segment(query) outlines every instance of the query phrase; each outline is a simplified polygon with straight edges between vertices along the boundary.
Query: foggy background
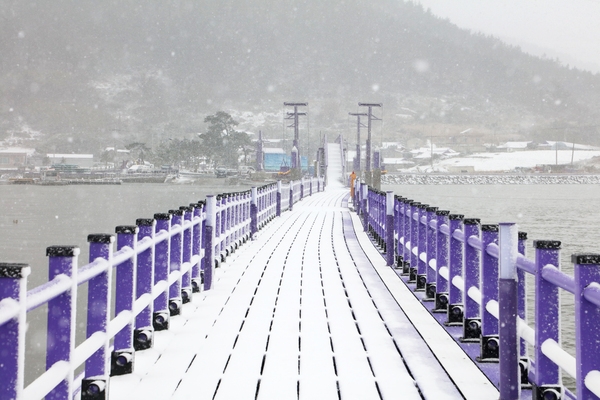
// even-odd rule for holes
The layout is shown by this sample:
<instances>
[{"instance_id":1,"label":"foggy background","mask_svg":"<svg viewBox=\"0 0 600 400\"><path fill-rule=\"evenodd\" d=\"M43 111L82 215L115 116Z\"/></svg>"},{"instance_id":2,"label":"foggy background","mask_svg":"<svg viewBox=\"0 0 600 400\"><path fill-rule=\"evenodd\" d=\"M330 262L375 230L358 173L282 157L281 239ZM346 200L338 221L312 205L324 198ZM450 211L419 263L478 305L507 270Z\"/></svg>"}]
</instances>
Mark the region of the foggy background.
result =
<instances>
[{"instance_id":1,"label":"foggy background","mask_svg":"<svg viewBox=\"0 0 600 400\"><path fill-rule=\"evenodd\" d=\"M569 140L598 145L600 78L595 74L560 64L556 58L532 56L493 37L462 29L411 2L395 0L300 0L142 1L136 0L102 1L78 0L30 1L0 0L0 141L11 137L36 138L34 145L40 152L86 152L98 154L104 147L144 141L149 147L168 138L192 138L206 129L203 118L220 110L228 111L240 124L238 129L256 132L261 129L267 138L284 136L283 101L307 101L311 136L343 133L356 123L349 121L348 112L357 112L357 102L383 102L381 140L431 135L435 129L449 131L471 128L494 134L517 134L528 140Z\"/></svg>"}]
</instances>

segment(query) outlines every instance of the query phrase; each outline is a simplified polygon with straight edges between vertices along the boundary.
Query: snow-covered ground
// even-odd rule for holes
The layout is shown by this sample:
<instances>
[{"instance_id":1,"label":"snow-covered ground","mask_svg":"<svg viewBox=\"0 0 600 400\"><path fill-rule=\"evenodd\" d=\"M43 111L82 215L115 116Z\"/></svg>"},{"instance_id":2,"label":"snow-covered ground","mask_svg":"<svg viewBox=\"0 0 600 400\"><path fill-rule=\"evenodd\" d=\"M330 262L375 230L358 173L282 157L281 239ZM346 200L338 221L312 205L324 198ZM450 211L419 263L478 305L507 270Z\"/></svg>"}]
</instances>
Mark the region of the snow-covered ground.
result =
<instances>
[{"instance_id":1,"label":"snow-covered ground","mask_svg":"<svg viewBox=\"0 0 600 400\"><path fill-rule=\"evenodd\" d=\"M522 151L495 153L479 153L436 161L434 161L434 168L463 167L467 167L472 166L476 172L509 171L515 170L515 168L530 168L540 165L568 164L590 159L600 155L600 151L542 150L533 150L531 151Z\"/></svg>"}]
</instances>

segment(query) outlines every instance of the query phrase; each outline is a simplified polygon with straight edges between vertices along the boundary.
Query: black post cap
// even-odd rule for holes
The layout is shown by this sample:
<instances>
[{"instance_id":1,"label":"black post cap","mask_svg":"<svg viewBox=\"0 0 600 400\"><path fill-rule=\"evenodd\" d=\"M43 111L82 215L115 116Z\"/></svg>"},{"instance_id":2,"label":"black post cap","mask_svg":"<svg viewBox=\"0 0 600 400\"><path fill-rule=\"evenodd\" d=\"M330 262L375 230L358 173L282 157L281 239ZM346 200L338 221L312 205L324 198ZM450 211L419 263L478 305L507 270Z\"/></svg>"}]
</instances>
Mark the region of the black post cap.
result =
<instances>
[{"instance_id":1,"label":"black post cap","mask_svg":"<svg viewBox=\"0 0 600 400\"><path fill-rule=\"evenodd\" d=\"M438 207L426 207L426 211L429 212L434 212L438 210Z\"/></svg>"},{"instance_id":2,"label":"black post cap","mask_svg":"<svg viewBox=\"0 0 600 400\"><path fill-rule=\"evenodd\" d=\"M169 214L172 214L178 216L183 216L184 212L183 210L179 209L175 210L169 210Z\"/></svg>"},{"instance_id":3,"label":"black post cap","mask_svg":"<svg viewBox=\"0 0 600 400\"><path fill-rule=\"evenodd\" d=\"M104 234L98 233L96 234L89 234L87 238L87 241L91 243L96 243L109 244L114 242L114 235L110 234Z\"/></svg>"},{"instance_id":4,"label":"black post cap","mask_svg":"<svg viewBox=\"0 0 600 400\"><path fill-rule=\"evenodd\" d=\"M600 254L572 254L571 259L573 264L580 264L595 265L600 264Z\"/></svg>"},{"instance_id":5,"label":"black post cap","mask_svg":"<svg viewBox=\"0 0 600 400\"><path fill-rule=\"evenodd\" d=\"M134 234L138 233L139 229L137 226L117 226L115 229L115 233L120 234Z\"/></svg>"},{"instance_id":6,"label":"black post cap","mask_svg":"<svg viewBox=\"0 0 600 400\"><path fill-rule=\"evenodd\" d=\"M136 225L141 226L153 226L155 221L153 218L139 218L141 219L136 219Z\"/></svg>"},{"instance_id":7,"label":"black post cap","mask_svg":"<svg viewBox=\"0 0 600 400\"><path fill-rule=\"evenodd\" d=\"M421 209L425 209L430 206L428 205L430 204L423 204L419 203L417 207L417 208Z\"/></svg>"},{"instance_id":8,"label":"black post cap","mask_svg":"<svg viewBox=\"0 0 600 400\"><path fill-rule=\"evenodd\" d=\"M463 220L463 224L466 225L479 225L480 223L480 219L476 218L466 218Z\"/></svg>"},{"instance_id":9,"label":"black post cap","mask_svg":"<svg viewBox=\"0 0 600 400\"><path fill-rule=\"evenodd\" d=\"M463 220L464 216L463 214L449 214L449 219L452 220Z\"/></svg>"},{"instance_id":10,"label":"black post cap","mask_svg":"<svg viewBox=\"0 0 600 400\"><path fill-rule=\"evenodd\" d=\"M534 240L533 243L533 247L536 249L542 249L557 250L561 248L561 241L549 240Z\"/></svg>"},{"instance_id":11,"label":"black post cap","mask_svg":"<svg viewBox=\"0 0 600 400\"><path fill-rule=\"evenodd\" d=\"M29 264L25 263L0 263L0 278L22 278L26 275L23 272L24 269L29 267Z\"/></svg>"},{"instance_id":12,"label":"black post cap","mask_svg":"<svg viewBox=\"0 0 600 400\"><path fill-rule=\"evenodd\" d=\"M441 216L448 216L450 213L450 211L446 210L436 210L436 215Z\"/></svg>"},{"instance_id":13,"label":"black post cap","mask_svg":"<svg viewBox=\"0 0 600 400\"><path fill-rule=\"evenodd\" d=\"M154 214L154 219L159 220L170 220L171 218L171 214L167 213L158 213Z\"/></svg>"},{"instance_id":14,"label":"black post cap","mask_svg":"<svg viewBox=\"0 0 600 400\"><path fill-rule=\"evenodd\" d=\"M527 240L527 232L525 232L519 231L518 234L518 240Z\"/></svg>"},{"instance_id":15,"label":"black post cap","mask_svg":"<svg viewBox=\"0 0 600 400\"><path fill-rule=\"evenodd\" d=\"M180 206L179 209L185 212L193 212L194 208L193 206Z\"/></svg>"},{"instance_id":16,"label":"black post cap","mask_svg":"<svg viewBox=\"0 0 600 400\"><path fill-rule=\"evenodd\" d=\"M78 246L72 245L63 246L59 245L54 245L46 248L46 256L53 256L58 257L56 256L72 257L78 255L80 251Z\"/></svg>"},{"instance_id":17,"label":"black post cap","mask_svg":"<svg viewBox=\"0 0 600 400\"><path fill-rule=\"evenodd\" d=\"M499 226L496 224L482 224L481 229L485 232L499 232Z\"/></svg>"}]
</instances>

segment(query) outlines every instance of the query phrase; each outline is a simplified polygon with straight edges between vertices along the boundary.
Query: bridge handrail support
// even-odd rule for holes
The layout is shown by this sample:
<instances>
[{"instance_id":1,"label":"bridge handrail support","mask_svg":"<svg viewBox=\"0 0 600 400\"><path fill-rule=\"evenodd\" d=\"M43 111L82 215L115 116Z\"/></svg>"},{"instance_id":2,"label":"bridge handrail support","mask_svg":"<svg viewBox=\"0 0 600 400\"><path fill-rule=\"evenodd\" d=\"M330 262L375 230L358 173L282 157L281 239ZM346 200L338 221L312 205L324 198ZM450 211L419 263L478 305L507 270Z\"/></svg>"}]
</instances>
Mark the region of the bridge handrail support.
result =
<instances>
[{"instance_id":1,"label":"bridge handrail support","mask_svg":"<svg viewBox=\"0 0 600 400\"><path fill-rule=\"evenodd\" d=\"M561 385L560 368L564 369L577 380L578 393L584 389L584 398L599 399L600 356L597 344L600 338L600 254L573 255L576 273L574 278L562 273L558 267L560 241L534 241L535 261L528 260L525 256L526 232L517 232L516 279L516 313L519 317L516 326L520 336L517 348L521 384L533 383L534 396L572 394ZM500 334L498 307L500 295L498 291L499 274L498 265L501 250L498 244L499 225L480 225L479 220L472 218L466 219L461 215L444 212L395 195L394 211L395 215L394 232L397 248L397 267L409 265L411 274L420 275L419 264L426 266L425 284L434 288L435 295L447 296L447 324L463 324L463 340L470 329L480 330L472 339L479 342L481 347L480 361L498 361L502 348L497 346ZM577 357L572 357L559 346L558 287L575 294L576 321L584 321L576 326L576 341ZM357 212L366 214L363 219L365 228L375 238L381 233L382 209L381 194L361 183L357 194ZM526 325L526 303L525 288L526 272L533 273L536 281L536 331ZM535 347L534 362L528 359L527 342ZM448 285L448 294L441 291L444 282ZM582 284L578 282L579 276L585 277ZM384 207L387 216L387 193Z\"/></svg>"}]
</instances>

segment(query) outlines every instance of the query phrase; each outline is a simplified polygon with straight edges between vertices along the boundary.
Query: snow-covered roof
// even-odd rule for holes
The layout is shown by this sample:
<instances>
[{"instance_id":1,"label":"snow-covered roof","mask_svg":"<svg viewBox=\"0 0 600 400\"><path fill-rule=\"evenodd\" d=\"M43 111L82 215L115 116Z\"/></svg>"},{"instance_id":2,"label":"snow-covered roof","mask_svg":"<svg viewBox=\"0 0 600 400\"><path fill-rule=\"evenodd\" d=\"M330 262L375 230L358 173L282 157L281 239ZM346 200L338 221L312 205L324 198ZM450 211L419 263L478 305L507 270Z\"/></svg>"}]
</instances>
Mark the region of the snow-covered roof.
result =
<instances>
[{"instance_id":1,"label":"snow-covered roof","mask_svg":"<svg viewBox=\"0 0 600 400\"><path fill-rule=\"evenodd\" d=\"M285 154L285 151L281 148L263 148L263 153L274 154Z\"/></svg>"},{"instance_id":2,"label":"snow-covered roof","mask_svg":"<svg viewBox=\"0 0 600 400\"><path fill-rule=\"evenodd\" d=\"M532 141L510 141L496 147L501 149L505 148L508 149L526 149L528 145Z\"/></svg>"},{"instance_id":3,"label":"snow-covered roof","mask_svg":"<svg viewBox=\"0 0 600 400\"><path fill-rule=\"evenodd\" d=\"M52 158L60 158L79 159L91 159L93 158L93 154L58 154L56 153L50 154L51 153L47 154L47 157Z\"/></svg>"},{"instance_id":4,"label":"snow-covered roof","mask_svg":"<svg viewBox=\"0 0 600 400\"><path fill-rule=\"evenodd\" d=\"M35 153L35 149L27 148L11 147L7 147L9 148L0 148L0 153L4 153L5 154L9 153L13 154L17 153L21 154L25 153L29 156Z\"/></svg>"}]
</instances>

